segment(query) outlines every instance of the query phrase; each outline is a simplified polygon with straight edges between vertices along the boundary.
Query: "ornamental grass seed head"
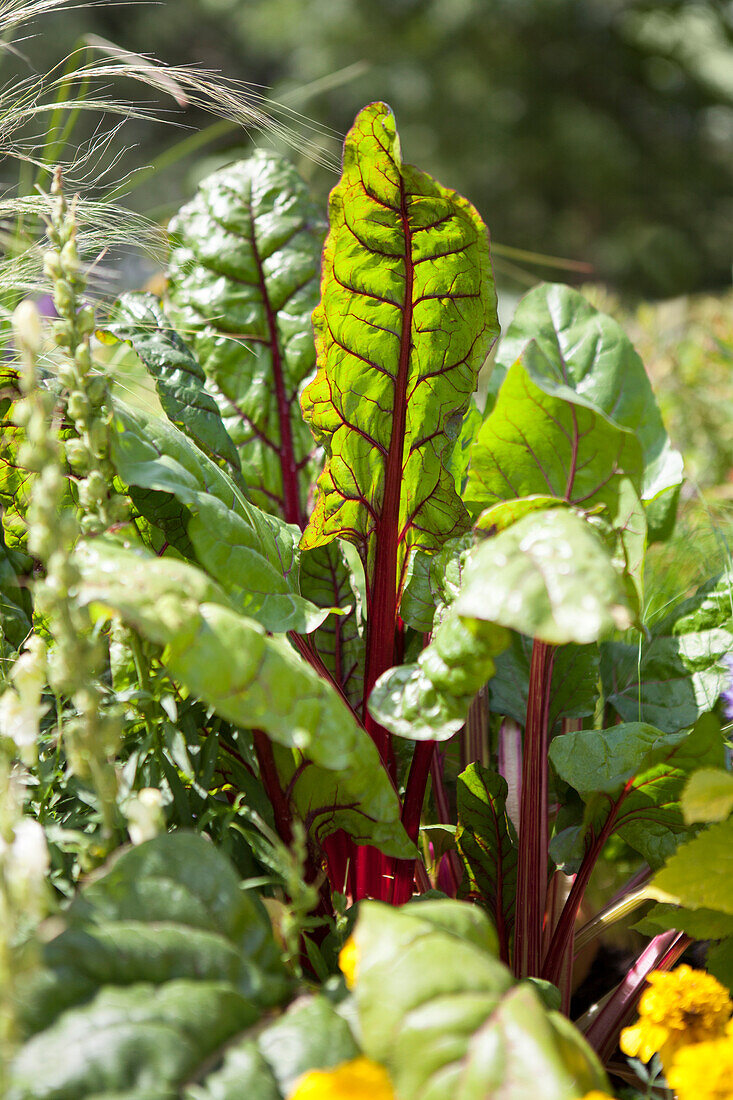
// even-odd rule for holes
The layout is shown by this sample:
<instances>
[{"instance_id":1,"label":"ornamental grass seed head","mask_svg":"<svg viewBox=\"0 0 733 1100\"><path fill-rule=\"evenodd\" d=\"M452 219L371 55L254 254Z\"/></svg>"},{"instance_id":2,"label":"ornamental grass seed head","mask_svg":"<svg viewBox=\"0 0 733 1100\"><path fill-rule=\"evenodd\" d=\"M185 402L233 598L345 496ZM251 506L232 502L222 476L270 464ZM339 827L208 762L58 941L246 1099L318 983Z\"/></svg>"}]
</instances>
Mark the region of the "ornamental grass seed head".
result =
<instances>
[{"instance_id":1,"label":"ornamental grass seed head","mask_svg":"<svg viewBox=\"0 0 733 1100\"><path fill-rule=\"evenodd\" d=\"M683 1047L719 1038L723 1035L733 1007L728 991L711 975L683 964L671 972L653 971L648 977L648 987L640 998L638 1023L621 1031L620 1048L626 1054L647 1063L658 1051L666 1074L670 1068L676 1053Z\"/></svg>"}]
</instances>

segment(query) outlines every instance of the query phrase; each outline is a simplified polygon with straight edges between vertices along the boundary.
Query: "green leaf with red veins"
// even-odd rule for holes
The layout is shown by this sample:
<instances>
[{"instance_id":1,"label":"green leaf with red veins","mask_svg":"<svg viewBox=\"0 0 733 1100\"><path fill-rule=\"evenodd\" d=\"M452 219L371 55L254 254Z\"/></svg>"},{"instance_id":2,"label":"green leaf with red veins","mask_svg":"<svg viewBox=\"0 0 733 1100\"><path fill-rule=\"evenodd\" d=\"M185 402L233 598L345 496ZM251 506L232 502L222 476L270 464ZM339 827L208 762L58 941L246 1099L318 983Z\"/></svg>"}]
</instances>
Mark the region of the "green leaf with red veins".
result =
<instances>
[{"instance_id":1,"label":"green leaf with red veins","mask_svg":"<svg viewBox=\"0 0 733 1100\"><path fill-rule=\"evenodd\" d=\"M455 477L449 468L450 456L482 364L499 330L487 231L472 204L402 161L394 118L388 106L375 102L361 111L345 141L342 178L330 197L330 228L324 251L320 302L313 316L319 371L301 398L304 415L328 457L319 480L315 508L303 537L304 549L322 545L339 537L355 543L364 562L370 596L370 629L387 638L393 631L397 604L412 549L437 551L448 538L469 528L469 517L455 489ZM366 679L373 679L382 669L372 667Z\"/></svg>"},{"instance_id":2,"label":"green leaf with red veins","mask_svg":"<svg viewBox=\"0 0 733 1100\"><path fill-rule=\"evenodd\" d=\"M261 149L248 159L225 167L204 180L193 200L181 209L170 225L173 242L169 272L171 300L182 334L191 341L205 371L228 430L238 449L252 501L302 527L309 489L316 472L313 461L313 439L301 417L298 404L301 388L314 371L315 359L310 317L317 300L321 250L325 226L303 180L284 157Z\"/></svg>"}]
</instances>

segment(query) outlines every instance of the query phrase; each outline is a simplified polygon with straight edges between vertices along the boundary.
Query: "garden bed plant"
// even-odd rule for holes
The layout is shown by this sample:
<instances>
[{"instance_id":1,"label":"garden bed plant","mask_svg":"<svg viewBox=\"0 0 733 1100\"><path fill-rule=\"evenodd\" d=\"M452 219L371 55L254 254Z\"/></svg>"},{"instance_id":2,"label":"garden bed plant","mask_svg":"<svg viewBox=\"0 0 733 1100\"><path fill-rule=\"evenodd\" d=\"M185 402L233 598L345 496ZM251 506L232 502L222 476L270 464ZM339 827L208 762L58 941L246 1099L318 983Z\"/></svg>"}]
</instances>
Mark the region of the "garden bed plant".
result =
<instances>
[{"instance_id":1,"label":"garden bed plant","mask_svg":"<svg viewBox=\"0 0 733 1100\"><path fill-rule=\"evenodd\" d=\"M411 1100L579 1100L617 1096L731 1096L732 881L728 869L733 801L719 695L729 686L733 628L733 577L725 571L648 622L644 594L645 550L673 532L683 463L669 441L642 363L621 327L566 285L541 284L524 296L500 342L487 227L467 200L404 161L391 108L373 102L354 120L326 219L287 157L262 150L209 176L171 222L166 294L127 293L107 312L90 308L75 208L58 171L48 198L46 271L58 317L47 330L28 301L15 310L14 350L1 364L2 640L7 682L0 709L3 736L2 967L5 989L6 1094L12 1100L184 1100L360 1098ZM629 912L642 919L644 949L586 1016L571 1021L580 952ZM583 908L591 875L615 844L634 869L598 914ZM30 925L50 904L39 883L46 870L64 901L38 938ZM705 941L707 973L676 965L693 941ZM713 1054L723 1084L689 1084ZM473 396L494 355L485 408Z\"/></svg>"}]
</instances>

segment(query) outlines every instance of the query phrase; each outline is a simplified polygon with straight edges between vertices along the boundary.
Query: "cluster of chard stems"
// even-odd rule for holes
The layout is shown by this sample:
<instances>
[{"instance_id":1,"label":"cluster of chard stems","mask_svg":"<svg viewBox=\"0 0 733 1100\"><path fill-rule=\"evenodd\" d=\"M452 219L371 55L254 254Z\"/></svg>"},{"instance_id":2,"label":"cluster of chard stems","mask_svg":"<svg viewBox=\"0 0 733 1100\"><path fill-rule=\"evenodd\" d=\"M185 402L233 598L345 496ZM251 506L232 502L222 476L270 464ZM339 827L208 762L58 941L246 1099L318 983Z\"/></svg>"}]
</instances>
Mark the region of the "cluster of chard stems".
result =
<instances>
[{"instance_id":1,"label":"cluster of chard stems","mask_svg":"<svg viewBox=\"0 0 733 1100\"><path fill-rule=\"evenodd\" d=\"M556 916L555 898L560 873L549 874L550 819L549 782L550 691L556 647L535 640L533 644L517 796L519 807L516 919L512 946L506 927L500 936L501 955L519 977L533 976L550 981L561 988L563 1010L569 1014L576 929L587 885L628 791L623 792L599 833L591 835L577 874L571 877L568 895ZM398 526L401 469L399 463L387 461L383 507L376 533L376 557L372 583L367 583L366 659L361 712L353 715L373 739L387 774L397 790L397 770L391 735L370 714L366 702L380 674L403 661L405 626L399 615ZM323 841L328 881L324 884L315 854L306 873L312 882L321 881L321 912L332 912L329 887L356 901L369 897L399 906L431 886L423 861L390 858L372 846L356 844L339 830ZM632 1017L649 971L672 968L691 941L687 936L673 931L654 938L585 1029L588 1039L606 1061L615 1049L619 1031ZM442 780L442 758L434 741L417 741L415 746L402 801L401 819L410 840L417 841L429 778L439 819L450 825L449 801ZM293 823L287 790L283 792L268 737L254 730L254 743L263 782L272 803L279 832L285 843L292 843ZM464 764L477 759L489 763L489 714L485 690L474 699L462 737ZM280 453L284 491L284 519L304 529L307 518L298 490L291 431L281 432ZM341 688L322 662L311 638L291 632L289 636L296 649L344 697ZM282 369L273 317L274 370L281 425L289 427L289 407L285 399ZM460 891L461 873L455 853L447 853L439 887L454 897ZM613 900L608 912L643 901L642 872ZM394 416L389 456L400 456L405 417Z\"/></svg>"}]
</instances>

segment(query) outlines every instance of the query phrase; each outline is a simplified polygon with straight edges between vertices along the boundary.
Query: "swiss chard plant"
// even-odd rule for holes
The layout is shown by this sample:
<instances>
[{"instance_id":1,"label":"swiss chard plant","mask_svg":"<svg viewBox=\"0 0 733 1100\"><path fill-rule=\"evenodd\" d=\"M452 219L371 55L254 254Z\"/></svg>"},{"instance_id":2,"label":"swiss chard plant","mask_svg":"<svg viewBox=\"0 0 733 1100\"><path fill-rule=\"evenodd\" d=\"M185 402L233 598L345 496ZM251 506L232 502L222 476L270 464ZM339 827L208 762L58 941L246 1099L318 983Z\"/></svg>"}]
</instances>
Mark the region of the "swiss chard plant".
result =
<instances>
[{"instance_id":1,"label":"swiss chard plant","mask_svg":"<svg viewBox=\"0 0 733 1100\"><path fill-rule=\"evenodd\" d=\"M133 353L152 383L147 398L124 401L121 365L98 451L132 511L83 529L70 555L73 599L100 638L113 637L104 688L134 715L120 751L127 787L164 786L169 823L208 828L219 840L222 802L256 858L253 818L302 856L311 909L293 956L300 976L328 977L353 904L365 901L354 938L362 960L355 990L361 1051L390 1068L402 1097L484 1096L491 1082L516 1099L533 1094L519 1064L503 1078L492 1042L526 1032L551 1082L543 1096L572 1099L606 1080L590 1051L549 1004L569 1015L578 924L591 875L614 835L637 855L639 869L611 908L578 933L584 943L670 859L654 889L673 898L646 916L652 944L600 1013L584 1025L590 1044L608 1060L650 968L672 966L700 923L672 906L695 906L668 885L701 820L683 812L683 789L696 768L725 768L725 745L716 709L733 643L733 577L720 575L656 622L648 622L644 593L645 549L672 532L682 476L641 361L621 328L568 286L539 285L522 300L488 368L499 330L487 228L471 203L402 160L393 114L379 102L363 109L345 140L342 177L330 196L327 226L292 165L266 151L214 173L172 221L167 296L125 294L96 334L113 356ZM198 919L179 898L167 933L169 966L151 977L144 909L172 887L136 886L136 858L161 874L168 858L162 837L147 857L130 854L73 906L26 1009L33 1038L21 1056L16 1094L29 1097L34 1068L99 1012L121 1029L113 1063L85 1064L54 1096L132 1087L122 1025L140 981L159 985L138 1027L205 1012L212 1025L184 1066L173 1046L160 1057L162 1095L291 993L258 906L219 899ZM275 1064L280 1037L343 1033L343 1061L358 1049L327 997L318 996L228 1055L217 1076L184 1096L222 1097L251 1080L253 1097L281 1096L299 1071L324 1063L308 1048L295 1066ZM12 371L6 371L2 484L7 550L3 549L3 646L17 648L30 622L26 594L9 584L24 560L26 491ZM86 438L85 410L64 396L74 381L51 374L46 385L62 399L63 431ZM187 885L185 863L206 857L171 846L181 890L215 891L214 880ZM73 440L66 445L71 499L89 510ZM454 900L390 911L437 889ZM425 1055L433 1025L452 1041ZM123 960L109 953L120 934L130 943ZM188 989L197 973L209 973L213 988ZM726 942L718 951L723 980L730 980ZM474 398L480 378L489 387L484 409ZM426 964L443 957L450 982ZM97 962L79 962L79 936Z\"/></svg>"}]
</instances>

